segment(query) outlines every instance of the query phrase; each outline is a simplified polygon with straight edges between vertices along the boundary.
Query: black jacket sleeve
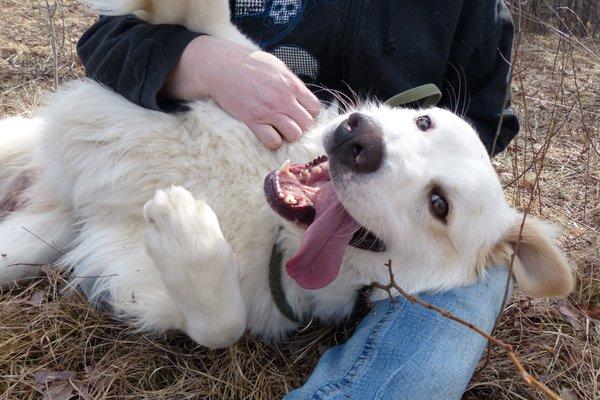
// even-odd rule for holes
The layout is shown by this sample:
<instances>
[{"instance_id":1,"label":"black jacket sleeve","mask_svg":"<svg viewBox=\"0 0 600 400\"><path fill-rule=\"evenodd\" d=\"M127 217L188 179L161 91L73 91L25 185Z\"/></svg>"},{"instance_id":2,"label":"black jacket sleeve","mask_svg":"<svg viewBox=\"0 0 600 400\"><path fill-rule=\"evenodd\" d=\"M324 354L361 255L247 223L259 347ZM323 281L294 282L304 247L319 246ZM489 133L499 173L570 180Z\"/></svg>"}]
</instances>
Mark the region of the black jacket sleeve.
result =
<instances>
[{"instance_id":1,"label":"black jacket sleeve","mask_svg":"<svg viewBox=\"0 0 600 400\"><path fill-rule=\"evenodd\" d=\"M84 33L77 45L77 53L84 66L86 75L120 94L132 102L148 109L168 111L173 109L175 104L160 101L157 96L163 85L168 74L172 71L188 43L198 35L180 26L172 25L151 25L133 16L111 17L103 16Z\"/></svg>"},{"instance_id":2,"label":"black jacket sleeve","mask_svg":"<svg viewBox=\"0 0 600 400\"><path fill-rule=\"evenodd\" d=\"M510 89L508 85L514 29L510 14L502 0L491 1L467 0L463 3L462 14L454 38L446 75L444 91L446 101L454 104L444 104L450 108L456 108L459 113L466 111L465 117L474 125L489 153L496 154L504 150L519 130L519 123L510 108ZM498 123L502 117L502 123L499 135L495 140ZM507 91L509 91L508 101L504 110L503 105Z\"/></svg>"}]
</instances>

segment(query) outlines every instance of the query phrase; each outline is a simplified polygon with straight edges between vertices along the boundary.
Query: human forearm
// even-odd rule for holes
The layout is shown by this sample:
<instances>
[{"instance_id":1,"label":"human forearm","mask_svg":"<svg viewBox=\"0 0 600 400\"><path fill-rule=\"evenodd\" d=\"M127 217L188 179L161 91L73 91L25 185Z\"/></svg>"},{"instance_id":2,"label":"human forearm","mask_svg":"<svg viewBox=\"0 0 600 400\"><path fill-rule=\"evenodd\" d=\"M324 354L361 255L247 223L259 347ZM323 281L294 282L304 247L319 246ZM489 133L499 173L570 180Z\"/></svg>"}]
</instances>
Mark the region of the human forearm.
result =
<instances>
[{"instance_id":1,"label":"human forearm","mask_svg":"<svg viewBox=\"0 0 600 400\"><path fill-rule=\"evenodd\" d=\"M87 76L114 90L132 102L146 108L157 110L170 106L158 96L167 77L173 69L187 46L198 34L176 25L151 25L133 16L122 17L102 17L84 33L77 46L78 55L84 65Z\"/></svg>"},{"instance_id":2,"label":"human forearm","mask_svg":"<svg viewBox=\"0 0 600 400\"><path fill-rule=\"evenodd\" d=\"M85 33L78 45L78 52L86 70L86 75L113 89L134 103L150 109L165 110L167 105L210 96L225 110L248 126L265 145L271 148L278 148L284 139L291 141L298 139L310 126L320 107L319 101L293 73L275 56L255 49L251 49L219 38L199 35L173 25L150 25L132 16L124 17L103 17Z\"/></svg>"},{"instance_id":3,"label":"human forearm","mask_svg":"<svg viewBox=\"0 0 600 400\"><path fill-rule=\"evenodd\" d=\"M299 138L310 126L319 108L319 101L306 87L301 80L290 71L281 60L270 54L222 39L208 36L203 36L193 39L183 52L181 57L169 76L161 94L167 98L182 100L188 100L210 96L225 110L237 119L245 123L267 147L276 148L282 143L282 139L293 141Z\"/></svg>"}]
</instances>

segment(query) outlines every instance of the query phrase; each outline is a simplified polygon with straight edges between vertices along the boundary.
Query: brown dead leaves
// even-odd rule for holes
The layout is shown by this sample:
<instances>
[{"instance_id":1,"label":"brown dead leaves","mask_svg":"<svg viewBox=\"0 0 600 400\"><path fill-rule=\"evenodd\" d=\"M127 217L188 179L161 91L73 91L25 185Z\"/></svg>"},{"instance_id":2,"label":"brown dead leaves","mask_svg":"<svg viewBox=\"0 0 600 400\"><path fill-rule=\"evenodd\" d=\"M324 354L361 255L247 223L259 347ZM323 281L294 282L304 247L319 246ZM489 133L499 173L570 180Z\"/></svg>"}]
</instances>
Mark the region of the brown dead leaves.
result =
<instances>
[{"instance_id":1,"label":"brown dead leaves","mask_svg":"<svg viewBox=\"0 0 600 400\"><path fill-rule=\"evenodd\" d=\"M34 380L37 386L36 389L43 395L42 400L70 400L77 396L86 399L88 398L88 391L84 384L76 379L76 373L68 371L53 372L42 371L34 373Z\"/></svg>"}]
</instances>

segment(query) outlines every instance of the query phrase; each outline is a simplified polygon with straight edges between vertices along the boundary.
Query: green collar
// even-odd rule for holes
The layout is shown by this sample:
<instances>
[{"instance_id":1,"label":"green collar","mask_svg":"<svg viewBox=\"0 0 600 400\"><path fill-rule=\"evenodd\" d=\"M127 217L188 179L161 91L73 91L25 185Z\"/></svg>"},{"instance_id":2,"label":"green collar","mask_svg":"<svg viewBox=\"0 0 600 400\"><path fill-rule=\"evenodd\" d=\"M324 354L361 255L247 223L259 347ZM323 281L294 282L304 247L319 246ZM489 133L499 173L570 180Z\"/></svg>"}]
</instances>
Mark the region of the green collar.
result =
<instances>
[{"instance_id":1,"label":"green collar","mask_svg":"<svg viewBox=\"0 0 600 400\"><path fill-rule=\"evenodd\" d=\"M269 282L272 298L280 312L290 321L299 324L304 324L306 329L311 325L313 318L308 319L299 318L293 310L287 299L283 286L282 273L284 267L283 262L283 255L275 243L272 251L269 269ZM361 313L370 308L367 298L370 286L366 286L358 291L359 296L354 308L355 313Z\"/></svg>"},{"instance_id":2,"label":"green collar","mask_svg":"<svg viewBox=\"0 0 600 400\"><path fill-rule=\"evenodd\" d=\"M294 312L287 300L283 286L282 279L282 275L283 267L282 262L283 256L276 243L272 251L269 269L269 284L272 297L277 307L282 314L291 321L297 323L303 322ZM441 91L433 84L427 84L407 90L396 95L384 102L391 107L396 107L420 101L420 106L424 108L434 106L438 103L442 96Z\"/></svg>"},{"instance_id":3,"label":"green collar","mask_svg":"<svg viewBox=\"0 0 600 400\"><path fill-rule=\"evenodd\" d=\"M283 256L276 243L273 247L270 261L269 272L269 282L271 294L274 301L280 312L291 321L299 324L302 321L295 314L287 300L283 286L282 279L282 275L283 267L282 262Z\"/></svg>"}]
</instances>

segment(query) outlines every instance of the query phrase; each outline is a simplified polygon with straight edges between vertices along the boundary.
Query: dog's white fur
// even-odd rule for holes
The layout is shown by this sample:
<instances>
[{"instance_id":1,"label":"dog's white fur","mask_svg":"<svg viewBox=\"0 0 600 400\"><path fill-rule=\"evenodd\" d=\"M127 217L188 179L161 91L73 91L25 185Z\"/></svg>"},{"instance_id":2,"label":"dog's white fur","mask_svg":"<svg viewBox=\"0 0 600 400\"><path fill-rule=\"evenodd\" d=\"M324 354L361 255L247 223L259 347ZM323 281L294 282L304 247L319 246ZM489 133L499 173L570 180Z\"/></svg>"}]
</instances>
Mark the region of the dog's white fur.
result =
<instances>
[{"instance_id":1,"label":"dog's white fur","mask_svg":"<svg viewBox=\"0 0 600 400\"><path fill-rule=\"evenodd\" d=\"M72 282L86 287L91 299L107 298L115 313L150 331L182 330L200 344L213 348L231 345L246 329L268 338L278 338L296 326L279 312L271 297L268 282L268 265L273 244L276 238L288 259L298 248L304 231L280 218L267 206L262 189L263 178L286 159L302 163L324 154L322 139L348 115L329 117L299 141L272 152L263 147L246 126L232 118L210 99L194 101L188 113L166 114L142 109L95 83L79 80L53 96L37 120L9 119L0 123L0 196L7 193L22 174L37 173L36 181L27 191L28 206L9 215L0 225L0 283L36 275L36 267L17 265L51 263L72 271ZM469 284L483 274L487 263L507 263L518 239L522 217L508 206L484 148L473 129L457 116L440 109L416 110L394 109L381 105L365 105L360 111L372 117L383 131L387 154L382 169L368 176L342 175L335 183L337 193L351 216L387 243L387 252L375 253L347 247L339 277L321 290L305 291L284 273L284 289L294 311L301 316L313 315L324 321L337 321L351 313L357 290L370 283L388 281L384 262L391 258L397 282L409 292L447 289ZM527 218L518 247L514 272L519 286L526 292L537 296L566 295L573 288L572 272L545 224ZM103 12L126 13L134 11L151 22L179 23L194 29L250 46L254 46L230 24L226 0L196 1L93 1ZM429 212L428 189L433 181L444 187L452 209L446 226ZM428 113L436 128L426 134L415 128L415 117Z\"/></svg>"}]
</instances>

